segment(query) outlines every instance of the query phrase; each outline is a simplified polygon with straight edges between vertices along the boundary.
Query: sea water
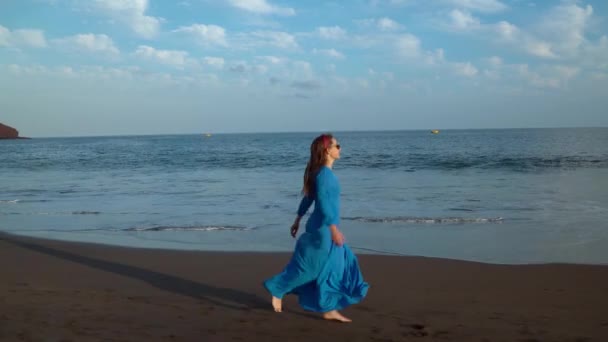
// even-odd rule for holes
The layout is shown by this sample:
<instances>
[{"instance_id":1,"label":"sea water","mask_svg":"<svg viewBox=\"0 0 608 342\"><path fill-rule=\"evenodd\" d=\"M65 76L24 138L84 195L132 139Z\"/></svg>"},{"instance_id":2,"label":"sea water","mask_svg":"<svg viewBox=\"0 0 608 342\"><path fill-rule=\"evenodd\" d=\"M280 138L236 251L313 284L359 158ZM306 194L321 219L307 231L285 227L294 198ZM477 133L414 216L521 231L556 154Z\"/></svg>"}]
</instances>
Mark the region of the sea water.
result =
<instances>
[{"instance_id":1,"label":"sea water","mask_svg":"<svg viewBox=\"0 0 608 342\"><path fill-rule=\"evenodd\" d=\"M335 163L334 170L341 184L342 194L340 226L354 252L439 257L498 263L533 263L562 262L608 264L608 128L569 128L560 129L445 130L436 135L426 131L341 132L334 133L342 147L342 158ZM291 251L295 243L288 233L301 197L302 178L311 142L318 133L267 133L263 134L238 134L40 138L28 140L0 140L0 231L39 237L137 247L229 251Z\"/></svg>"}]
</instances>

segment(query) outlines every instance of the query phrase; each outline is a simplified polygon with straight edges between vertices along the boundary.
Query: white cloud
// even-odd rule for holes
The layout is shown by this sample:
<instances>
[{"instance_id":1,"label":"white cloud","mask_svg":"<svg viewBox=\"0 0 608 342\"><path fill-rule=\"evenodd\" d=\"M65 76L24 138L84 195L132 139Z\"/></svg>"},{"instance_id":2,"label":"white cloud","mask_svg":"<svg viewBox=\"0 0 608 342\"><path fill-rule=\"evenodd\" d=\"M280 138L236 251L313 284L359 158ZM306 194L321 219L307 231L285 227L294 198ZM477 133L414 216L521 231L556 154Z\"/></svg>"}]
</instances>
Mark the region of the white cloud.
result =
<instances>
[{"instance_id":1,"label":"white cloud","mask_svg":"<svg viewBox=\"0 0 608 342\"><path fill-rule=\"evenodd\" d=\"M590 44L585 37L585 32L593 13L593 8L589 5L583 7L574 2L563 3L553 8L534 25L527 31L522 30L514 25L504 21L488 26L504 41L513 44L527 53L536 57L554 59L575 58Z\"/></svg>"},{"instance_id":2,"label":"white cloud","mask_svg":"<svg viewBox=\"0 0 608 342\"><path fill-rule=\"evenodd\" d=\"M41 30L20 29L13 31L12 38L17 45L21 45L30 47L41 48L47 46L46 40L44 34Z\"/></svg>"},{"instance_id":3,"label":"white cloud","mask_svg":"<svg viewBox=\"0 0 608 342\"><path fill-rule=\"evenodd\" d=\"M312 65L306 61L295 61L291 63L290 74L291 78L296 79L311 79L315 78L315 76Z\"/></svg>"},{"instance_id":4,"label":"white cloud","mask_svg":"<svg viewBox=\"0 0 608 342\"><path fill-rule=\"evenodd\" d=\"M49 69L45 66L39 65L27 65L27 66L15 64L11 64L7 66L7 70L11 73L18 76L27 75L43 74L48 72Z\"/></svg>"},{"instance_id":5,"label":"white cloud","mask_svg":"<svg viewBox=\"0 0 608 342\"><path fill-rule=\"evenodd\" d=\"M398 36L395 40L395 46L399 57L404 58L410 63L437 71L438 72L445 71L469 78L477 76L479 72L478 68L474 66L471 62L452 62L446 59L444 50L440 48L433 50L426 50L422 48L420 39L412 34L406 33Z\"/></svg>"},{"instance_id":6,"label":"white cloud","mask_svg":"<svg viewBox=\"0 0 608 342\"><path fill-rule=\"evenodd\" d=\"M497 80L501 79L502 75L501 74L504 68L505 68L505 64L502 58L497 56L492 56L483 60L488 67L488 68L483 70L483 75L492 80Z\"/></svg>"},{"instance_id":7,"label":"white cloud","mask_svg":"<svg viewBox=\"0 0 608 342\"><path fill-rule=\"evenodd\" d=\"M317 30L318 33L321 38L331 40L335 40L342 39L346 37L346 31L340 27L338 26L334 26L330 27L318 27Z\"/></svg>"},{"instance_id":8,"label":"white cloud","mask_svg":"<svg viewBox=\"0 0 608 342\"><path fill-rule=\"evenodd\" d=\"M384 89L391 83L395 80L395 75L391 72L379 72L374 69L370 68L368 70L368 74L371 81L381 88Z\"/></svg>"},{"instance_id":9,"label":"white cloud","mask_svg":"<svg viewBox=\"0 0 608 342\"><path fill-rule=\"evenodd\" d=\"M496 70L490 70L486 69L483 71L483 75L487 78L493 80L497 80L501 78L501 77L500 73Z\"/></svg>"},{"instance_id":10,"label":"white cloud","mask_svg":"<svg viewBox=\"0 0 608 342\"><path fill-rule=\"evenodd\" d=\"M587 44L583 47L582 58L582 63L587 67L593 69L597 69L605 71L608 71L608 36L603 35L598 41L597 44Z\"/></svg>"},{"instance_id":11,"label":"white cloud","mask_svg":"<svg viewBox=\"0 0 608 342\"><path fill-rule=\"evenodd\" d=\"M343 59L346 57L342 53L332 48L333 49L313 49L313 53L318 54L324 55L333 58L339 59Z\"/></svg>"},{"instance_id":12,"label":"white cloud","mask_svg":"<svg viewBox=\"0 0 608 342\"><path fill-rule=\"evenodd\" d=\"M115 45L112 39L108 36L104 34L99 34L99 35L88 33L90 34L80 34L56 40L55 42L68 48L96 53L103 53L112 55L116 55L120 53L119 49Z\"/></svg>"},{"instance_id":13,"label":"white cloud","mask_svg":"<svg viewBox=\"0 0 608 342\"><path fill-rule=\"evenodd\" d=\"M133 67L116 68L100 66L93 66L79 67L63 66L51 67L39 65L19 65L13 64L9 66L9 71L13 74L20 76L45 76L71 78L84 78L107 79L111 78L116 79L132 79L135 74L139 72L139 68Z\"/></svg>"},{"instance_id":14,"label":"white cloud","mask_svg":"<svg viewBox=\"0 0 608 342\"><path fill-rule=\"evenodd\" d=\"M251 69L246 61L239 61L234 63L227 69L230 71L237 73L244 73L249 71Z\"/></svg>"},{"instance_id":15,"label":"white cloud","mask_svg":"<svg viewBox=\"0 0 608 342\"><path fill-rule=\"evenodd\" d=\"M172 87L196 84L201 85L217 84L219 80L214 74L198 74L194 76L189 75L185 76L177 76L162 72L154 72L144 71L137 67L82 66L77 67L65 66L52 67L37 65L20 65L12 64L5 67L10 74L20 77L28 76L35 80L40 77L49 77L50 79L73 80L116 81L115 86L120 87L125 86L140 89L147 86L152 87ZM0 65L0 73L4 66ZM131 84L130 81L136 81Z\"/></svg>"},{"instance_id":16,"label":"white cloud","mask_svg":"<svg viewBox=\"0 0 608 342\"><path fill-rule=\"evenodd\" d=\"M489 68L483 71L484 75L489 79L496 80L500 80L505 84L519 84L523 81L526 84L534 87L556 89L567 87L570 81L580 75L583 69L578 65L553 65L555 64L545 65L541 64L532 68L527 64L506 64L500 57L494 56L485 60L489 64Z\"/></svg>"},{"instance_id":17,"label":"white cloud","mask_svg":"<svg viewBox=\"0 0 608 342\"><path fill-rule=\"evenodd\" d=\"M439 48L434 51L426 51L425 54L425 63L429 65L439 65L444 63L445 61L445 53L443 49Z\"/></svg>"},{"instance_id":18,"label":"white cloud","mask_svg":"<svg viewBox=\"0 0 608 342\"><path fill-rule=\"evenodd\" d=\"M474 11L489 13L499 12L504 10L508 8L505 4L497 0L443 0L446 2L454 6Z\"/></svg>"},{"instance_id":19,"label":"white cloud","mask_svg":"<svg viewBox=\"0 0 608 342\"><path fill-rule=\"evenodd\" d=\"M29 29L18 29L12 31L0 25L0 46L13 47L22 47L43 48L47 46L47 43L44 34L43 30Z\"/></svg>"},{"instance_id":20,"label":"white cloud","mask_svg":"<svg viewBox=\"0 0 608 342\"><path fill-rule=\"evenodd\" d=\"M513 67L519 75L521 77L532 85L541 88L562 88L567 86L568 82L579 74L581 68L561 65L541 67L535 71L530 71L528 64L516 65Z\"/></svg>"},{"instance_id":21,"label":"white cloud","mask_svg":"<svg viewBox=\"0 0 608 342\"><path fill-rule=\"evenodd\" d=\"M501 38L504 42L515 45L518 48L531 55L542 58L557 58L558 56L554 50L553 44L549 42L541 40L531 34L520 29L516 26L506 21L500 21L499 23L489 26L489 29L497 33L499 38Z\"/></svg>"},{"instance_id":22,"label":"white cloud","mask_svg":"<svg viewBox=\"0 0 608 342\"><path fill-rule=\"evenodd\" d=\"M182 69L193 62L189 57L188 52L184 51L174 50L162 50L156 49L152 47L144 45L140 45L135 52L135 55L141 58L148 60Z\"/></svg>"},{"instance_id":23,"label":"white cloud","mask_svg":"<svg viewBox=\"0 0 608 342\"><path fill-rule=\"evenodd\" d=\"M255 73L259 75L264 75L263 82L276 87L281 85L280 89L285 90L285 87L303 90L307 85L311 85L319 79L315 74L313 67L308 61L298 60L291 60L285 57L269 56L255 56L254 62L250 63L243 61L232 63L228 70L238 74L242 77L249 77Z\"/></svg>"},{"instance_id":24,"label":"white cloud","mask_svg":"<svg viewBox=\"0 0 608 342\"><path fill-rule=\"evenodd\" d=\"M408 63L414 62L418 65L423 65L429 67L442 65L446 63L445 52L441 47L434 50L426 50L422 48L420 39L415 35L408 33L397 34L399 35L391 34L375 39L371 38L359 39L358 43L364 43L365 47L382 46L388 45L392 47L397 57L408 61Z\"/></svg>"},{"instance_id":25,"label":"white cloud","mask_svg":"<svg viewBox=\"0 0 608 342\"><path fill-rule=\"evenodd\" d=\"M374 18L359 20L354 21L364 27L374 27L382 31L395 31L399 30L403 28L403 26L397 22L387 17L380 18Z\"/></svg>"},{"instance_id":26,"label":"white cloud","mask_svg":"<svg viewBox=\"0 0 608 342\"><path fill-rule=\"evenodd\" d=\"M274 56L257 56L256 59L262 60L268 63L276 65L281 64L282 64L287 61L286 60L285 58L282 58Z\"/></svg>"},{"instance_id":27,"label":"white cloud","mask_svg":"<svg viewBox=\"0 0 608 342\"><path fill-rule=\"evenodd\" d=\"M491 41L509 45L518 50L533 56L544 59L556 59L574 55L586 41L584 37L584 29L593 11L590 6L583 8L574 4L558 6L550 11L546 18L537 25L537 30L530 29L526 30L521 29L515 25L503 20L493 24L484 24L477 18L465 10L454 9L450 13L451 22L446 27L451 30L455 29L480 35ZM472 8L474 3L478 5L477 9L482 8L479 2L453 1L462 5L468 4ZM490 7L487 2L488 12Z\"/></svg>"},{"instance_id":28,"label":"white cloud","mask_svg":"<svg viewBox=\"0 0 608 342\"><path fill-rule=\"evenodd\" d=\"M475 29L480 27L480 20L472 15L468 12L455 9L450 12L450 17L452 20L452 27L456 29L462 30Z\"/></svg>"},{"instance_id":29,"label":"white cloud","mask_svg":"<svg viewBox=\"0 0 608 342\"><path fill-rule=\"evenodd\" d=\"M580 67L574 67L568 66L558 65L553 67L555 72L560 79L567 81L573 78L578 75L580 71Z\"/></svg>"},{"instance_id":30,"label":"white cloud","mask_svg":"<svg viewBox=\"0 0 608 342\"><path fill-rule=\"evenodd\" d=\"M246 41L245 43L254 46L272 46L284 49L293 49L298 48L298 44L294 36L290 34L285 32L275 31L255 31L248 34L244 37Z\"/></svg>"},{"instance_id":31,"label":"white cloud","mask_svg":"<svg viewBox=\"0 0 608 342\"><path fill-rule=\"evenodd\" d=\"M406 33L399 36L396 40L395 45L397 49L398 54L402 57L411 58L420 56L421 52L420 44L420 40L416 36Z\"/></svg>"},{"instance_id":32,"label":"white cloud","mask_svg":"<svg viewBox=\"0 0 608 342\"><path fill-rule=\"evenodd\" d=\"M489 58L487 60L489 64L495 67L498 67L502 65L503 63L503 59L497 56L493 56Z\"/></svg>"},{"instance_id":33,"label":"white cloud","mask_svg":"<svg viewBox=\"0 0 608 342\"><path fill-rule=\"evenodd\" d=\"M256 65L253 67L254 71L258 73L258 74L262 74L262 75L267 73L269 69L266 65L264 65L258 64L260 65Z\"/></svg>"},{"instance_id":34,"label":"white cloud","mask_svg":"<svg viewBox=\"0 0 608 342\"><path fill-rule=\"evenodd\" d=\"M525 45L526 51L535 56L545 58L557 58L556 54L552 51L552 47L550 43L539 41L528 41Z\"/></svg>"},{"instance_id":35,"label":"white cloud","mask_svg":"<svg viewBox=\"0 0 608 342\"><path fill-rule=\"evenodd\" d=\"M582 45L586 43L585 32L593 13L593 8L589 5L584 7L579 6L575 3L565 3L554 8L543 18L540 20L538 33L542 39L550 41L559 55L568 57L572 57L577 55Z\"/></svg>"},{"instance_id":36,"label":"white cloud","mask_svg":"<svg viewBox=\"0 0 608 342\"><path fill-rule=\"evenodd\" d=\"M360 86L358 87L364 88L366 89L370 87L369 81L365 79L360 78L356 78L358 79L355 79L355 85Z\"/></svg>"},{"instance_id":37,"label":"white cloud","mask_svg":"<svg viewBox=\"0 0 608 342\"><path fill-rule=\"evenodd\" d=\"M190 26L183 26L173 31L179 33L185 33L190 35L194 37L199 44L206 45L212 45L227 46L225 28L215 25L194 24Z\"/></svg>"},{"instance_id":38,"label":"white cloud","mask_svg":"<svg viewBox=\"0 0 608 342\"><path fill-rule=\"evenodd\" d=\"M478 73L478 69L474 67L471 63L467 62L468 63L453 63L452 65L454 69L455 72L459 75L461 75L467 77L473 77L477 75Z\"/></svg>"},{"instance_id":39,"label":"white cloud","mask_svg":"<svg viewBox=\"0 0 608 342\"><path fill-rule=\"evenodd\" d=\"M516 26L506 21L500 21L499 23L489 26L491 31L495 31L502 40L507 43L513 44L518 48L531 55L542 58L556 58L557 56L553 50L552 44L548 42L540 40L529 33L523 31Z\"/></svg>"},{"instance_id":40,"label":"white cloud","mask_svg":"<svg viewBox=\"0 0 608 342\"><path fill-rule=\"evenodd\" d=\"M518 27L508 22L504 21L501 21L495 25L494 28L499 35L502 39L511 41L517 39L518 36L520 31L519 31Z\"/></svg>"},{"instance_id":41,"label":"white cloud","mask_svg":"<svg viewBox=\"0 0 608 342\"><path fill-rule=\"evenodd\" d=\"M5 27L1 25L0 26L0 46L8 46L11 38L11 32Z\"/></svg>"},{"instance_id":42,"label":"white cloud","mask_svg":"<svg viewBox=\"0 0 608 342\"><path fill-rule=\"evenodd\" d=\"M398 23L390 18L385 17L383 18L378 19L377 24L378 28L382 30L388 31L397 30L401 29L402 26Z\"/></svg>"},{"instance_id":43,"label":"white cloud","mask_svg":"<svg viewBox=\"0 0 608 342\"><path fill-rule=\"evenodd\" d=\"M386 17L382 18L376 18L356 20L354 22L365 28L373 27L378 29L382 31L397 31L403 29L403 25L402 25L395 21Z\"/></svg>"},{"instance_id":44,"label":"white cloud","mask_svg":"<svg viewBox=\"0 0 608 342\"><path fill-rule=\"evenodd\" d=\"M0 46L9 46L10 42L10 38L11 34L9 30L3 26L0 25Z\"/></svg>"},{"instance_id":45,"label":"white cloud","mask_svg":"<svg viewBox=\"0 0 608 342\"><path fill-rule=\"evenodd\" d=\"M276 6L271 4L265 0L229 0L229 3L233 6L242 10L258 14L274 14L284 16L291 16L295 15L295 10L292 8Z\"/></svg>"},{"instance_id":46,"label":"white cloud","mask_svg":"<svg viewBox=\"0 0 608 342\"><path fill-rule=\"evenodd\" d=\"M96 7L104 13L114 19L127 25L139 36L149 39L154 37L158 33L161 21L160 18L144 15L148 7L148 0L95 0Z\"/></svg>"},{"instance_id":47,"label":"white cloud","mask_svg":"<svg viewBox=\"0 0 608 342\"><path fill-rule=\"evenodd\" d=\"M397 6L407 5L412 3L416 1L414 0L370 0L370 4L373 6L376 6L384 4L392 5Z\"/></svg>"},{"instance_id":48,"label":"white cloud","mask_svg":"<svg viewBox=\"0 0 608 342\"><path fill-rule=\"evenodd\" d=\"M203 63L210 66L220 69L222 69L223 68L225 64L225 60L223 58L219 57L204 57L203 59Z\"/></svg>"},{"instance_id":49,"label":"white cloud","mask_svg":"<svg viewBox=\"0 0 608 342\"><path fill-rule=\"evenodd\" d=\"M263 75L267 73L269 69L267 65L257 64L253 65L246 61L236 61L231 63L231 64L228 68L228 70L234 73L241 74L241 76L247 77L247 79L240 79L240 81L246 81L247 84L251 83L254 80L250 77L254 76L254 74Z\"/></svg>"}]
</instances>

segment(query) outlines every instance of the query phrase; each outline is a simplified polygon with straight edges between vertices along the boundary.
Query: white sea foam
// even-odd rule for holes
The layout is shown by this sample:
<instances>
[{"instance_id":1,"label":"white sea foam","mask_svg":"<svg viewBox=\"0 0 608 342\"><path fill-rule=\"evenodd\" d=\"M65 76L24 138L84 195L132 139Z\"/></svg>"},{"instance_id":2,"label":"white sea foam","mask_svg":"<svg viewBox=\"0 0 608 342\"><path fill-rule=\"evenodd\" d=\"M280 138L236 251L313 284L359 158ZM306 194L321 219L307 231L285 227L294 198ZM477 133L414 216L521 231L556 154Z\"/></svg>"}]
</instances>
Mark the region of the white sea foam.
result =
<instances>
[{"instance_id":1,"label":"white sea foam","mask_svg":"<svg viewBox=\"0 0 608 342\"><path fill-rule=\"evenodd\" d=\"M374 223L401 223L424 224L453 224L476 223L500 223L504 220L502 217L490 218L475 218L453 217L346 217L345 220Z\"/></svg>"}]
</instances>

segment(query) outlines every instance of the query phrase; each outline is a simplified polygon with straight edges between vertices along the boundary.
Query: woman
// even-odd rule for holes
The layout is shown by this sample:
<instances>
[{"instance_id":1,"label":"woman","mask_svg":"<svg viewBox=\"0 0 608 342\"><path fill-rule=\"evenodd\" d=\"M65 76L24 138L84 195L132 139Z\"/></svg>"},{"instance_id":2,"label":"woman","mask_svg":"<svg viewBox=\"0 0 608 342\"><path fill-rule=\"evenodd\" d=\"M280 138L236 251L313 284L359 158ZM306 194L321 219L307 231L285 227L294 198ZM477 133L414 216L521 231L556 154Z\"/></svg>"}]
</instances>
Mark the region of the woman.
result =
<instances>
[{"instance_id":1,"label":"woman","mask_svg":"<svg viewBox=\"0 0 608 342\"><path fill-rule=\"evenodd\" d=\"M349 305L357 303L365 297L369 286L363 279L356 257L344 243L345 239L339 228L339 203L340 187L337 179L332 170L334 161L340 158L340 145L332 135L324 134L314 139L310 148L310 158L304 174L303 197L300 203L296 219L291 228L291 235L295 238L301 218L314 202L314 210L306 224L306 230L297 241L295 250L289 263L281 273L265 281L264 286L272 296L272 305L276 312L282 312L282 299L284 295L291 293L298 295L300 305L307 310L322 313L325 319L343 322L352 322L338 311Z\"/></svg>"}]
</instances>

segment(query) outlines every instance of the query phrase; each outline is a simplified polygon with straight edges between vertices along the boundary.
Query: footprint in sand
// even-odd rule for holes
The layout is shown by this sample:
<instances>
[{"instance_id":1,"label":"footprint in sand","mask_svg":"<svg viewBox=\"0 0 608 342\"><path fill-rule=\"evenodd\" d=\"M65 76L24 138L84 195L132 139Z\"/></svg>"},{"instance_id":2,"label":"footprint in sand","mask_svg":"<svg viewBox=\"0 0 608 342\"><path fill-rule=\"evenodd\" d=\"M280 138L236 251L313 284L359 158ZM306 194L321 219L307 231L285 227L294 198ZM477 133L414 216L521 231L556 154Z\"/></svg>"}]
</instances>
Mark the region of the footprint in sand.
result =
<instances>
[{"instance_id":1,"label":"footprint in sand","mask_svg":"<svg viewBox=\"0 0 608 342\"><path fill-rule=\"evenodd\" d=\"M412 324L406 325L402 324L402 326L410 328L410 330L402 332L402 336L405 337L425 337L429 335L429 331L428 331L426 326L421 324Z\"/></svg>"},{"instance_id":2,"label":"footprint in sand","mask_svg":"<svg viewBox=\"0 0 608 342\"><path fill-rule=\"evenodd\" d=\"M369 307L362 305L358 306L355 306L354 309L367 312L373 312L374 310Z\"/></svg>"}]
</instances>

